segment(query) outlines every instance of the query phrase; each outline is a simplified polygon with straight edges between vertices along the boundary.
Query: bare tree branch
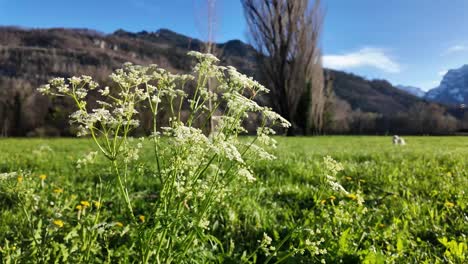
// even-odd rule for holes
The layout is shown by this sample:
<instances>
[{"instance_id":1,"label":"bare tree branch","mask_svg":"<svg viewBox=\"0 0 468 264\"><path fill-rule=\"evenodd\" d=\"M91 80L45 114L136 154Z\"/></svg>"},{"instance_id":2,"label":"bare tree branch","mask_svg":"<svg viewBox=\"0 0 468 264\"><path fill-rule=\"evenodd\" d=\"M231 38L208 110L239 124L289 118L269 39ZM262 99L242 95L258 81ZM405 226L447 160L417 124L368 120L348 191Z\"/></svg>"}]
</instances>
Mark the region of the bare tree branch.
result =
<instances>
[{"instance_id":1,"label":"bare tree branch","mask_svg":"<svg viewBox=\"0 0 468 264\"><path fill-rule=\"evenodd\" d=\"M277 111L294 124L298 123L296 119L299 102L308 93L310 97L309 109L300 109L300 111L307 111L311 117L305 121L312 122L311 126L317 133L321 130L324 105L325 98L323 72L321 61L321 54L319 42L321 30L323 23L323 14L320 0L315 0L312 5L308 0L241 0L248 24L252 43L259 53L264 76L272 92L272 105ZM307 91L309 86L312 91Z\"/></svg>"}]
</instances>

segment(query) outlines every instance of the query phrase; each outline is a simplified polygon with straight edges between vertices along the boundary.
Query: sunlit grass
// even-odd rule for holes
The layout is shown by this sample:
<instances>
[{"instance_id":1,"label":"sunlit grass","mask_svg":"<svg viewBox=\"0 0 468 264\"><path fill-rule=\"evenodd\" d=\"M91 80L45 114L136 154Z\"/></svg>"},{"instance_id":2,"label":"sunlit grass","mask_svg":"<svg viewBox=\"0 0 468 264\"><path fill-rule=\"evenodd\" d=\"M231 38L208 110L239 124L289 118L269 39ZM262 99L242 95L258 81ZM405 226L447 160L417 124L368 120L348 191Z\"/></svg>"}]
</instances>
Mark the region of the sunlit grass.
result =
<instances>
[{"instance_id":1,"label":"sunlit grass","mask_svg":"<svg viewBox=\"0 0 468 264\"><path fill-rule=\"evenodd\" d=\"M320 262L322 258L331 264L342 260L346 263L366 262L379 264L383 260L399 263L461 263L466 262L468 185L468 137L405 137L408 146L393 146L390 137L325 136L309 138L275 138L279 141L276 162L251 162L257 180L253 185L240 189L218 208L214 218L210 220L210 230L217 239L225 242L222 250L215 251L216 262L237 262L245 251L247 255L258 247L265 234L272 238L271 246L281 247L272 263L288 254L288 250L309 243L317 243L317 250L323 250L317 258L298 252L288 260L292 263ZM81 221L97 210L93 203L99 176L106 178L111 173L100 163L105 163L104 158L84 169L77 170L75 161L93 149L93 141L86 139L1 139L0 144L0 172L27 170L31 176L20 180L15 178L14 184L28 184L29 188L36 188L35 193L47 201L54 201L64 207L62 218L46 218L51 215L44 211L43 228L49 228L52 236L59 240L76 227L79 210L75 208L83 201L90 204ZM14 256L24 262L21 256L28 253L28 224L13 196L2 189L0 199L3 206L0 215L0 256ZM120 236L123 229L129 225L119 204L117 192L110 190L102 196L103 218L112 225L108 241L99 240L115 248L110 260L115 260L120 256L131 261L127 253L130 240L137 238L131 227L126 235ZM138 174L130 188L137 201L135 214L139 217L139 225L152 222L149 209L144 203L145 199L152 199L152 179L142 171ZM349 194L332 191L323 181L324 167L322 158L327 155L342 163L345 170L336 176ZM109 255L103 248L91 253L104 258ZM256 260L261 263L269 259L259 251ZM48 175L41 190L41 174ZM363 206L357 203L356 194L364 199ZM306 239L304 232L312 233L313 241ZM18 256L12 253L19 248L23 249ZM289 236L283 245L281 240ZM79 250L69 255L79 254Z\"/></svg>"}]
</instances>

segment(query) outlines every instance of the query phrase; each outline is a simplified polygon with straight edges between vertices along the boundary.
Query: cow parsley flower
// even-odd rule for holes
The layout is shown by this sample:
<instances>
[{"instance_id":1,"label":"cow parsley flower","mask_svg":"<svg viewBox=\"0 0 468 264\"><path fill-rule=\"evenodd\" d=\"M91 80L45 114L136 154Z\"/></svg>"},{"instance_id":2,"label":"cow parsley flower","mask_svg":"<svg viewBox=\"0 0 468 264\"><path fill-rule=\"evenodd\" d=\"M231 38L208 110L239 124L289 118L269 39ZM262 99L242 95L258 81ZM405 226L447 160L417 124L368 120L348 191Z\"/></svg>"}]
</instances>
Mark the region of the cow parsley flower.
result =
<instances>
[{"instance_id":1,"label":"cow parsley flower","mask_svg":"<svg viewBox=\"0 0 468 264\"><path fill-rule=\"evenodd\" d=\"M239 72L233 67L218 66L219 59L212 55L193 51L188 53L197 61L190 74L176 74L155 65L144 66L126 63L109 76L115 86L101 88L90 76L71 77L67 79L57 78L37 90L44 94L69 97L76 105L76 110L70 116L70 123L76 126L78 136L91 135L96 147L110 163L120 196L133 223L145 221L145 217L135 215L132 200L134 196L130 191L131 177L141 173L158 179L158 196L154 205L155 214L169 214L176 211L181 219L191 219L191 221L177 221L171 229L180 231L177 235L189 234L195 229L201 232L209 229L210 212L216 207L225 203L234 182L254 182L256 179L247 164L252 159L272 160L276 158L267 150L276 146L276 141L270 137L276 133L270 126L290 127L289 122L268 108L260 105L256 100L257 94L269 92L266 88L251 78ZM246 125L252 115L260 125L253 141L248 142L238 137L247 132ZM168 241L168 237L176 234L167 233L167 226L161 223L160 217L153 217L155 232L162 235L161 241ZM272 239L265 234L260 245L266 255L273 255L277 250L271 245ZM137 133L148 131L149 140L134 141L131 135L139 126L141 121L145 124ZM147 143L155 150L144 154L154 154L153 164L145 164L148 159L138 159ZM77 161L77 168L94 162L98 152L92 152ZM76 205L78 219L84 216L91 203L87 201L82 201ZM196 240L190 241L191 245L200 244L202 240L196 235ZM107 227L124 226L119 221ZM95 94L99 96L98 100L89 97ZM95 209L99 207L94 201Z\"/></svg>"},{"instance_id":2,"label":"cow parsley flower","mask_svg":"<svg viewBox=\"0 0 468 264\"><path fill-rule=\"evenodd\" d=\"M110 90L108 86L107 86L103 89L99 90L99 93L103 96L108 96L110 92Z\"/></svg>"},{"instance_id":3,"label":"cow parsley flower","mask_svg":"<svg viewBox=\"0 0 468 264\"><path fill-rule=\"evenodd\" d=\"M11 178L17 177L18 173L16 172L12 172L8 173L0 173L0 180L7 180ZM19 183L19 180L18 181Z\"/></svg>"},{"instance_id":4,"label":"cow parsley flower","mask_svg":"<svg viewBox=\"0 0 468 264\"><path fill-rule=\"evenodd\" d=\"M51 88L50 84L46 84L41 86L37 89L41 94L47 95L51 95L52 94L51 92Z\"/></svg>"},{"instance_id":5,"label":"cow parsley flower","mask_svg":"<svg viewBox=\"0 0 468 264\"><path fill-rule=\"evenodd\" d=\"M238 175L245 178L248 182L252 182L256 181L256 179L251 172L247 169L242 167L243 168L241 168L237 171Z\"/></svg>"},{"instance_id":6,"label":"cow parsley flower","mask_svg":"<svg viewBox=\"0 0 468 264\"><path fill-rule=\"evenodd\" d=\"M98 154L98 152L96 151L89 153L82 158L77 160L77 168L81 168L86 165L94 163L95 159Z\"/></svg>"}]
</instances>

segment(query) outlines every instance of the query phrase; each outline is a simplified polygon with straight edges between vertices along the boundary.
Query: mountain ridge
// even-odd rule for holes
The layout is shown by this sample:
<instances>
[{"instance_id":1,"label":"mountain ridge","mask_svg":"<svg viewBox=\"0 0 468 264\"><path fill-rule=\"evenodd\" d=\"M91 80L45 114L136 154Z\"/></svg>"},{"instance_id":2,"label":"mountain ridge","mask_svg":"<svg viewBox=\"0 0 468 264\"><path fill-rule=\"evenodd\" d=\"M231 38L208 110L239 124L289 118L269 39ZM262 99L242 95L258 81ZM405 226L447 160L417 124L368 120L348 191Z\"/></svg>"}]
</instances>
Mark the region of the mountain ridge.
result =
<instances>
[{"instance_id":1,"label":"mountain ridge","mask_svg":"<svg viewBox=\"0 0 468 264\"><path fill-rule=\"evenodd\" d=\"M15 27L0 27L0 95L3 95L3 109L0 103L0 116L4 115L4 123L0 125L0 129L9 130L13 127L18 127L18 131L30 131L57 121L50 121L53 106L44 103L44 98L37 95L35 88L54 77L69 77L82 74L93 76L99 81L105 80L112 71L128 61L139 64L155 64L176 72L184 72L189 71L193 63L186 55L189 50L201 50L204 42L164 28L153 32L144 31L130 32L121 29L109 34L87 29L68 29L62 28L40 29L23 29ZM324 72L333 78L333 90L337 97L348 102L352 109L387 116L393 116L400 112L406 112L414 105L420 103L426 104L425 100L400 90L385 80L368 80L356 75L326 68ZM240 71L261 81L260 66L256 59L256 51L252 46L239 40L232 40L216 44L221 64L234 66ZM21 113L8 112L10 108L18 109ZM4 133L22 135L18 132L13 133ZM37 108L33 111L28 111L33 107ZM55 126L67 126L61 123Z\"/></svg>"},{"instance_id":2,"label":"mountain ridge","mask_svg":"<svg viewBox=\"0 0 468 264\"><path fill-rule=\"evenodd\" d=\"M464 104L468 104L468 63L458 68L448 70L444 76L439 86L435 88L428 91L425 97L430 100L436 101L442 103L455 105Z\"/></svg>"}]
</instances>

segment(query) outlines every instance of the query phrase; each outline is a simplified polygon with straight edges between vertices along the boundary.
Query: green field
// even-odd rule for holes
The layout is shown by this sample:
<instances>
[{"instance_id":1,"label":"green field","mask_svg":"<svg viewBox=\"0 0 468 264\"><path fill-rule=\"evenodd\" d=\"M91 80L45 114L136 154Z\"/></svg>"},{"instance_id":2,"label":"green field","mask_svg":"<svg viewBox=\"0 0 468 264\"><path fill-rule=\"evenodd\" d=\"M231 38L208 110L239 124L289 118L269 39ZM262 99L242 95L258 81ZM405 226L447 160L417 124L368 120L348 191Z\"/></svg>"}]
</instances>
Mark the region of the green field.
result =
<instances>
[{"instance_id":1,"label":"green field","mask_svg":"<svg viewBox=\"0 0 468 264\"><path fill-rule=\"evenodd\" d=\"M205 251L188 251L187 256L198 256L186 262L202 263L196 259L208 259L212 262L237 263L244 262L327 263L436 263L466 263L468 234L468 137L406 137L407 146L392 146L390 137L325 136L310 138L277 138L279 143L275 153L278 159L274 161L249 161L257 179L254 183L233 186L229 195L210 216L207 232L213 237L210 241L197 241L206 244ZM0 180L0 258L6 263L56 262L127 263L138 262L139 239L151 225L154 217L151 210L152 201L158 197L156 180L142 162L134 165L129 182L130 192L139 221L133 224L124 214L125 206L119 202L118 191L111 188L113 179L104 157L98 157L96 162L77 169L77 160L94 149L93 141L85 139L2 139L0 143L0 173L19 172ZM328 171L324 164L324 156L329 156L341 163L344 168L336 177L349 194L334 190L324 179ZM262 246L264 233L273 239L269 247ZM92 204L98 197L102 193L101 205ZM91 248L84 246L91 240L96 240ZM142 153L140 160L145 160L148 151Z\"/></svg>"}]
</instances>

